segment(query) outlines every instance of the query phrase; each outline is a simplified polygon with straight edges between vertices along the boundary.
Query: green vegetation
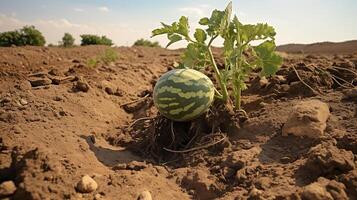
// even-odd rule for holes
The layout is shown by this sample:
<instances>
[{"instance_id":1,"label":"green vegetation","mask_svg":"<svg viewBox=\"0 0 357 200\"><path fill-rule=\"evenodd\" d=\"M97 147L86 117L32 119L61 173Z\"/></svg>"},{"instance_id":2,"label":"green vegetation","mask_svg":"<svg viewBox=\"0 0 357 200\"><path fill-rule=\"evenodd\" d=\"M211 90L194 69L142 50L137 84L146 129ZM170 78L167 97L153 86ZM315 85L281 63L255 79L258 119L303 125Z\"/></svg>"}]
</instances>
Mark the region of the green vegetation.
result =
<instances>
[{"instance_id":1,"label":"green vegetation","mask_svg":"<svg viewBox=\"0 0 357 200\"><path fill-rule=\"evenodd\" d=\"M62 42L61 40L60 45L64 46L65 47L70 47L74 46L74 41L75 41L74 37L70 34L69 33L65 33L63 37L62 38Z\"/></svg>"},{"instance_id":2,"label":"green vegetation","mask_svg":"<svg viewBox=\"0 0 357 200\"><path fill-rule=\"evenodd\" d=\"M276 47L274 40L276 33L273 27L263 23L253 24L243 24L238 20L237 16L231 17L232 9L232 3L229 3L227 7L224 11L214 10L209 18L202 18L199 22L200 25L206 27L205 29L197 28L192 38L189 33L189 27L188 18L183 16L178 21L169 25L162 23L162 27L152 31L152 36L163 35L167 35L169 42L166 47L178 41L185 40L188 44L185 52L182 58L182 67L188 68L201 69L210 66L214 70L217 81L220 87L220 92L217 91L217 95L224 103L230 103L233 95L235 108L241 110L241 91L247 88L245 81L253 69L254 71L260 70L261 76L269 76L275 74L282 62L282 58L274 52ZM211 48L213 42L219 37L223 39L223 54L225 62L225 68L221 70L218 69ZM233 90L229 93L227 89L230 85ZM257 43L259 45L252 45L252 42Z\"/></svg>"},{"instance_id":3,"label":"green vegetation","mask_svg":"<svg viewBox=\"0 0 357 200\"><path fill-rule=\"evenodd\" d=\"M105 64L110 64L108 63L115 62L118 58L118 54L116 50L111 48L108 49L107 48L101 56L100 55L100 60Z\"/></svg>"},{"instance_id":4,"label":"green vegetation","mask_svg":"<svg viewBox=\"0 0 357 200\"><path fill-rule=\"evenodd\" d=\"M133 45L134 46L138 46L153 47L161 47L157 41L153 42L152 42L149 40L147 40L142 38L136 41L135 42Z\"/></svg>"},{"instance_id":5,"label":"green vegetation","mask_svg":"<svg viewBox=\"0 0 357 200\"><path fill-rule=\"evenodd\" d=\"M20 46L30 45L33 46L44 46L46 42L44 37L43 37L42 33L33 26L24 26L22 29L0 33L0 46L3 46L8 47L13 45Z\"/></svg>"},{"instance_id":6,"label":"green vegetation","mask_svg":"<svg viewBox=\"0 0 357 200\"><path fill-rule=\"evenodd\" d=\"M113 45L112 40L108 38L105 36L100 36L88 34L82 34L84 35L80 35L81 39L81 44L82 46L89 45L104 45L111 46Z\"/></svg>"},{"instance_id":7,"label":"green vegetation","mask_svg":"<svg viewBox=\"0 0 357 200\"><path fill-rule=\"evenodd\" d=\"M87 62L87 66L91 68L93 68L97 67L98 64L101 63L108 65L109 64L116 61L119 57L117 52L116 50L112 48L108 48L101 54L96 57L88 59Z\"/></svg>"}]
</instances>

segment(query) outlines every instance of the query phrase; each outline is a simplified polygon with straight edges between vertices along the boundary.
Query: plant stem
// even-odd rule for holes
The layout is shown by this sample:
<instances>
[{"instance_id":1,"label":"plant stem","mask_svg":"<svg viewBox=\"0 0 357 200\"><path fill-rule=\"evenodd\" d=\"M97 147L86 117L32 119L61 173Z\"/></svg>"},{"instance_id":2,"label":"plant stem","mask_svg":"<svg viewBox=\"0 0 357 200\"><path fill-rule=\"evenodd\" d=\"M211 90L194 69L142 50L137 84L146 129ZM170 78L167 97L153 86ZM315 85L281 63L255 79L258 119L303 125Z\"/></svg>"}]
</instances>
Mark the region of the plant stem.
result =
<instances>
[{"instance_id":1,"label":"plant stem","mask_svg":"<svg viewBox=\"0 0 357 200\"><path fill-rule=\"evenodd\" d=\"M211 49L209 45L208 47L208 50L210 61L213 67L213 69L216 75L216 78L219 84L222 91L222 100L225 102L227 102L228 98L228 92L226 86L226 85L223 80L221 76L220 72L217 66Z\"/></svg>"},{"instance_id":2,"label":"plant stem","mask_svg":"<svg viewBox=\"0 0 357 200\"><path fill-rule=\"evenodd\" d=\"M241 110L241 88L240 83L236 86L237 88L237 92L235 98L235 107L239 110Z\"/></svg>"}]
</instances>

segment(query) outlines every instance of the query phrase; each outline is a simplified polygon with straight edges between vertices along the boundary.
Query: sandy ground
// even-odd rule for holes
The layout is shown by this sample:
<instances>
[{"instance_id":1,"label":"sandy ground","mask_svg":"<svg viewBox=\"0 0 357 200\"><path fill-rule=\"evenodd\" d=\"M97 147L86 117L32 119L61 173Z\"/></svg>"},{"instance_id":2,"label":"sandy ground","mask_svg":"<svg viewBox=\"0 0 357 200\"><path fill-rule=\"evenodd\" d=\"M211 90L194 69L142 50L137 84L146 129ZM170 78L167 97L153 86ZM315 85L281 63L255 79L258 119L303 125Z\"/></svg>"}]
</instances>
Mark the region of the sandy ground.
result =
<instances>
[{"instance_id":1,"label":"sandy ground","mask_svg":"<svg viewBox=\"0 0 357 200\"><path fill-rule=\"evenodd\" d=\"M120 58L115 63L90 68L87 64L87 60L103 52L107 47L92 46L71 48L23 47L0 48L0 184L10 180L15 184L16 190L7 189L8 195L0 193L0 198L22 199L136 199L142 191L149 191L155 200L176 199L326 199L357 199L357 171L356 167L357 143L357 100L346 97L347 87L357 86L357 76L351 72L357 71L357 54L331 55L285 55L284 64L278 74L282 80L275 77L268 78L268 84L262 86L257 75L253 74L247 82L250 88L243 93L243 108L247 111L249 118L240 124L236 131L228 135L229 145L220 145L185 154L172 154L161 150L165 160L159 160L151 156L139 142L146 132L131 132L125 129L133 120L145 117L155 117L157 113L150 96L155 80L163 73L170 69L174 62L179 60L181 51L168 50L157 48L115 48ZM324 136L318 139L282 136L282 127L287 120L293 106L302 100L317 99L328 104L331 113ZM77 184L85 174L91 176L99 186L95 191L88 193L78 191ZM319 93L314 94L297 77L292 67L296 68L302 79ZM322 69L339 78L339 82L315 69ZM307 186L311 186L314 196L303 196ZM321 197L318 192L319 188L328 193ZM337 70L334 66L344 69Z\"/></svg>"}]
</instances>

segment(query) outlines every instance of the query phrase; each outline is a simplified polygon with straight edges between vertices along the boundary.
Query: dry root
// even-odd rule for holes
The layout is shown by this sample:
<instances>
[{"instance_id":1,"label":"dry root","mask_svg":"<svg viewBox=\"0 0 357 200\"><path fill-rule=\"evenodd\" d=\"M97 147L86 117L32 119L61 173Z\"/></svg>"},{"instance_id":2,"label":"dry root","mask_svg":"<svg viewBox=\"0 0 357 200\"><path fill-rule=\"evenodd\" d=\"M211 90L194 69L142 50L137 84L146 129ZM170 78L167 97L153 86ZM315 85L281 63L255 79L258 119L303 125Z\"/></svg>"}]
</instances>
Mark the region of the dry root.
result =
<instances>
[{"instance_id":1,"label":"dry root","mask_svg":"<svg viewBox=\"0 0 357 200\"><path fill-rule=\"evenodd\" d=\"M182 155L186 157L190 155L194 155L196 152L204 150L219 152L230 144L227 135L235 124L236 117L239 115L246 115L246 113L236 112L237 116L233 116L228 112L223 104L215 104L207 114L195 120L188 122L175 122L162 116L141 118L134 121L125 128L131 135L134 140L135 151L138 151L148 157L154 158L158 162L164 163L183 158Z\"/></svg>"}]
</instances>

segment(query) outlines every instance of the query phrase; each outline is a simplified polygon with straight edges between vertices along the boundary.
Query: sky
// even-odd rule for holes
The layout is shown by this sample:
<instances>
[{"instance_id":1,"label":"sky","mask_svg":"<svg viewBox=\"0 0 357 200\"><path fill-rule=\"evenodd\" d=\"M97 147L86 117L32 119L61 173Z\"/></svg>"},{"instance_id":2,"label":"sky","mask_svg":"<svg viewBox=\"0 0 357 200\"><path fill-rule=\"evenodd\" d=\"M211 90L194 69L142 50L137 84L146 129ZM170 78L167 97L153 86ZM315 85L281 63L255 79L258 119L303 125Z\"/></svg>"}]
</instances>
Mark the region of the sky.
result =
<instances>
[{"instance_id":1,"label":"sky","mask_svg":"<svg viewBox=\"0 0 357 200\"><path fill-rule=\"evenodd\" d=\"M76 44L80 43L80 34L91 34L106 35L118 46L130 46L139 38L150 39L152 29L160 27L160 22L171 23L183 15L188 17L192 31L199 26L198 22L200 18L209 16L213 9L224 9L230 0L119 0L0 0L0 32L18 29L25 25L33 25L43 33L48 43L57 44L66 32L71 33L76 39ZM277 44L298 43L307 43L327 41L336 42L357 39L357 0L233 0L233 11L242 23L267 23L275 27L277 33L276 40ZM150 40L158 41L164 46L167 41L164 35ZM173 48L182 47L186 44L182 42L173 46Z\"/></svg>"}]
</instances>

